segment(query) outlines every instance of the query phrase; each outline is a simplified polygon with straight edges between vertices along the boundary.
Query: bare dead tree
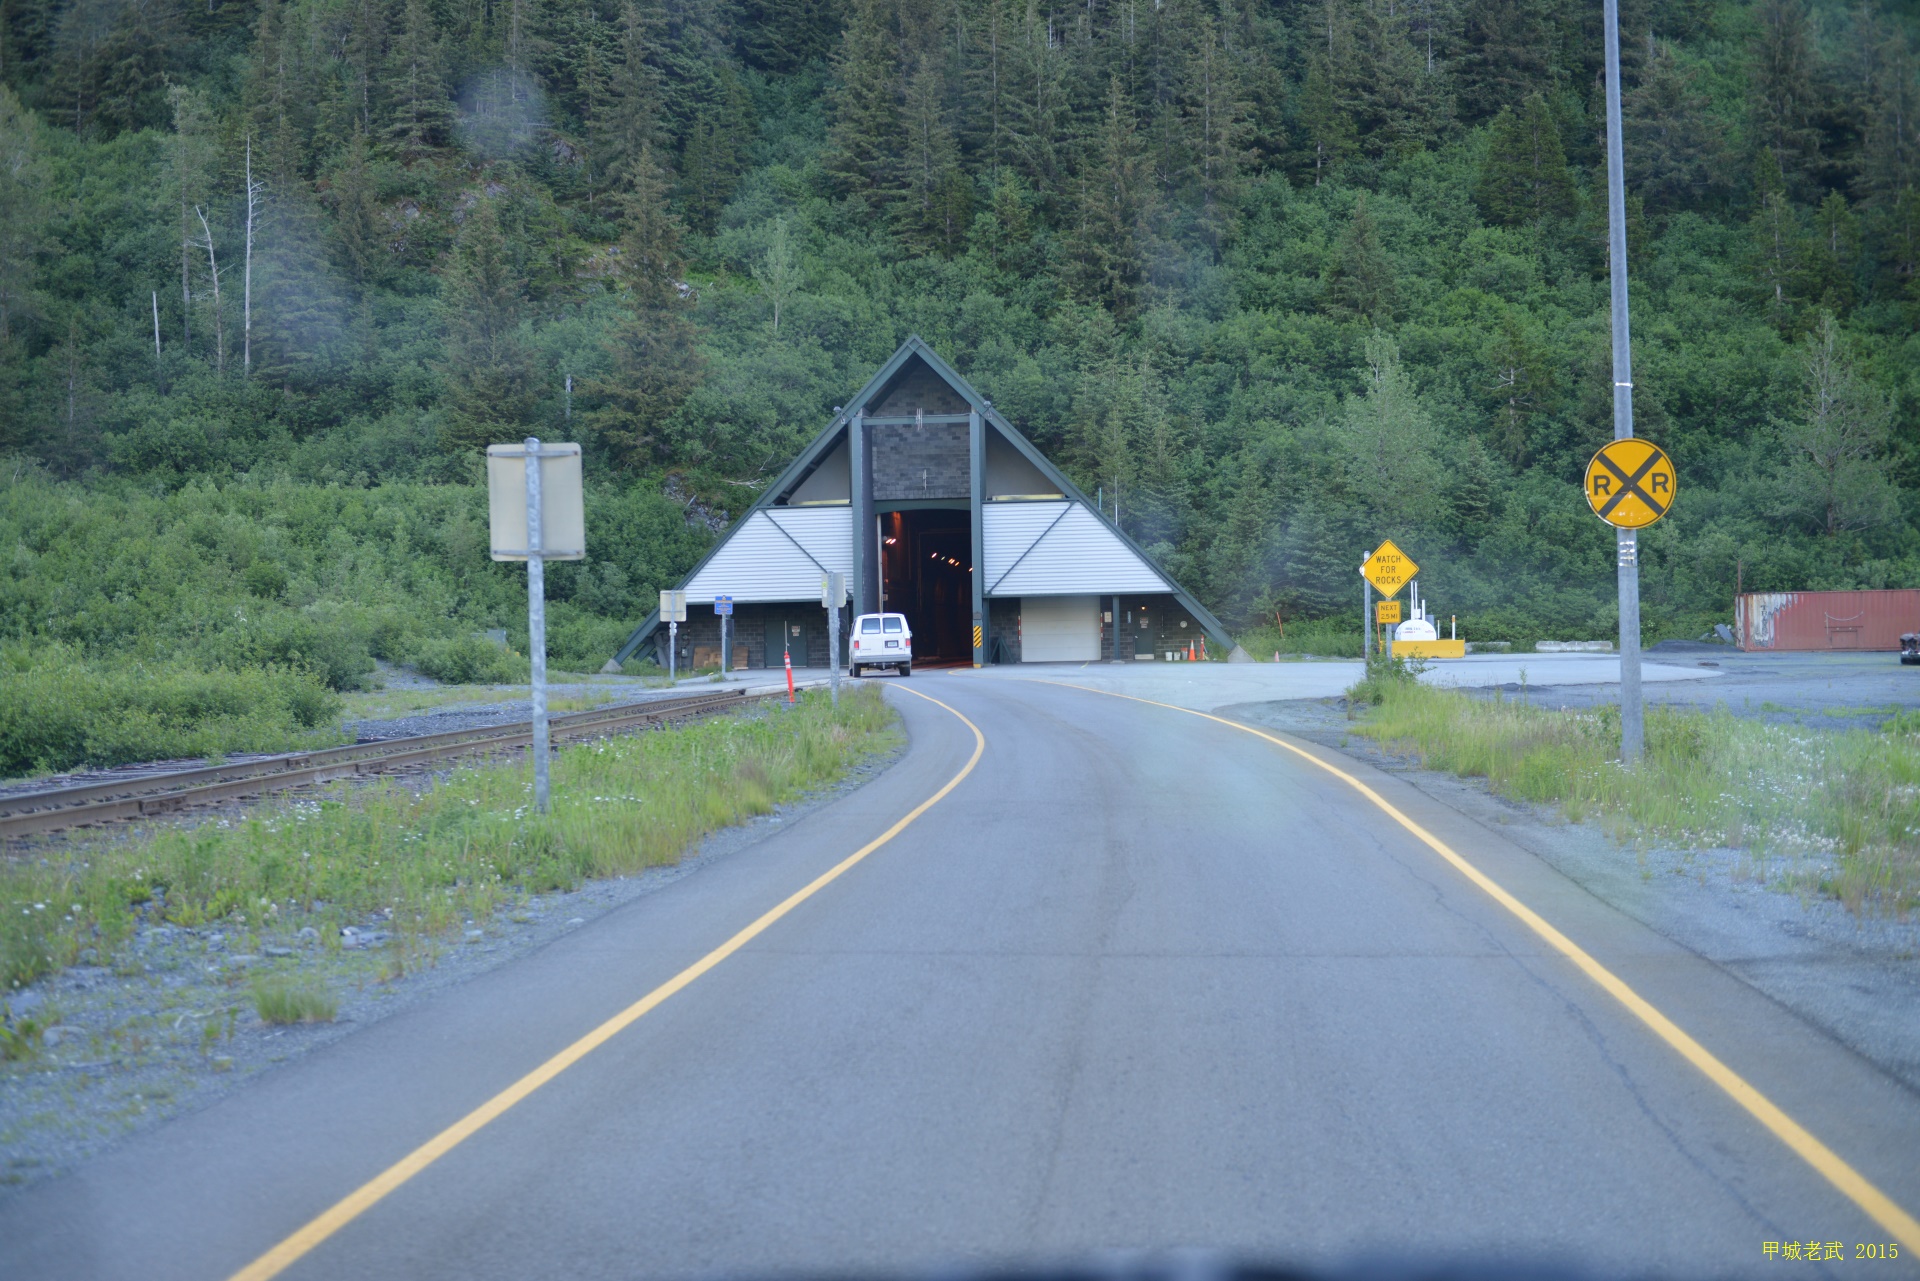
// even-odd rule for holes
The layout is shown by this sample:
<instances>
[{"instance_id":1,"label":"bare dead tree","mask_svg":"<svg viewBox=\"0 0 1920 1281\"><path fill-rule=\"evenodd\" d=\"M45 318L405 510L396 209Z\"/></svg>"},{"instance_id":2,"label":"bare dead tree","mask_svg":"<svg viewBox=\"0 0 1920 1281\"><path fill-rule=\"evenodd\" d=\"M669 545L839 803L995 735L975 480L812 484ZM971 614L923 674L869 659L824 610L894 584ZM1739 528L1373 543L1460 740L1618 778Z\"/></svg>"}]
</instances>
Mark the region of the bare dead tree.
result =
<instances>
[{"instance_id":1,"label":"bare dead tree","mask_svg":"<svg viewBox=\"0 0 1920 1281\"><path fill-rule=\"evenodd\" d=\"M251 367L251 264L254 246L257 210L265 187L264 181L255 180L251 167L251 138L248 134L246 146L245 187L246 207L243 277L243 375L250 375Z\"/></svg>"},{"instance_id":2,"label":"bare dead tree","mask_svg":"<svg viewBox=\"0 0 1920 1281\"><path fill-rule=\"evenodd\" d=\"M194 243L206 251L209 263L212 307L216 342L216 368L219 373L224 373L225 350L224 326L220 293L220 277L213 237L207 220L199 205L194 205L194 212L203 230L202 238Z\"/></svg>"}]
</instances>

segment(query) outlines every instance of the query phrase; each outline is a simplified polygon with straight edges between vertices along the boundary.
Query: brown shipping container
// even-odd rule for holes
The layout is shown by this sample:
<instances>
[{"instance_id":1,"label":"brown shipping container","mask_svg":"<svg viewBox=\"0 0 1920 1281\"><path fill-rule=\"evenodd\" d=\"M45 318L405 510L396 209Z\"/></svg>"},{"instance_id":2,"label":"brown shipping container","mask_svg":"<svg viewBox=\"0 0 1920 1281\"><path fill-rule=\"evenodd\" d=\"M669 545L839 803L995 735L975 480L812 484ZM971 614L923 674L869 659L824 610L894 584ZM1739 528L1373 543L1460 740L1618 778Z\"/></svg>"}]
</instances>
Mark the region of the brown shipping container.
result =
<instances>
[{"instance_id":1,"label":"brown shipping container","mask_svg":"<svg viewBox=\"0 0 1920 1281\"><path fill-rule=\"evenodd\" d=\"M1902 632L1920 632L1920 589L1850 591L1753 593L1736 597L1736 639L1743 651L1825 651L1829 650L1898 651Z\"/></svg>"}]
</instances>

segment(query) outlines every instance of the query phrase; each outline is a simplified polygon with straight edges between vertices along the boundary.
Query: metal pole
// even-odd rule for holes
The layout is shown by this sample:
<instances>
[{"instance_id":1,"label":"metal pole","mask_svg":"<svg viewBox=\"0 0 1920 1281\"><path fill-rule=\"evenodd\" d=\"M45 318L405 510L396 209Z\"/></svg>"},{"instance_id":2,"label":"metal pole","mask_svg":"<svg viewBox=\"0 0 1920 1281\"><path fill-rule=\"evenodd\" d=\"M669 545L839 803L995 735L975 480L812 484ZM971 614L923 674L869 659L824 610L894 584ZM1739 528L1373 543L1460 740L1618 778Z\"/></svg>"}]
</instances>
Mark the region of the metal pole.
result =
<instances>
[{"instance_id":1,"label":"metal pole","mask_svg":"<svg viewBox=\"0 0 1920 1281\"><path fill-rule=\"evenodd\" d=\"M669 624L670 637L669 650L669 671L670 683L677 681L676 669L677 651L677 620L672 620Z\"/></svg>"},{"instance_id":2,"label":"metal pole","mask_svg":"<svg viewBox=\"0 0 1920 1281\"><path fill-rule=\"evenodd\" d=\"M719 667L723 680L728 670L728 651L727 647L728 615L719 615L720 646Z\"/></svg>"},{"instance_id":3,"label":"metal pole","mask_svg":"<svg viewBox=\"0 0 1920 1281\"><path fill-rule=\"evenodd\" d=\"M1614 426L1616 440L1633 437L1631 356L1630 352L1618 14L1618 0L1603 0L1606 83L1608 203L1609 207ZM1621 689L1621 760L1629 765L1639 761L1645 748L1641 677L1637 550L1635 530L1617 530L1617 576Z\"/></svg>"},{"instance_id":4,"label":"metal pole","mask_svg":"<svg viewBox=\"0 0 1920 1281\"><path fill-rule=\"evenodd\" d=\"M531 666L531 707L533 727L534 799L536 813L546 814L549 806L549 733L547 717L543 547L543 522L540 465L540 441L534 436L524 440L525 449L528 539L529 642Z\"/></svg>"},{"instance_id":5,"label":"metal pole","mask_svg":"<svg viewBox=\"0 0 1920 1281\"><path fill-rule=\"evenodd\" d=\"M157 359L161 358L161 342L160 325L157 304L157 291L152 291L152 307L155 349Z\"/></svg>"},{"instance_id":6,"label":"metal pole","mask_svg":"<svg viewBox=\"0 0 1920 1281\"><path fill-rule=\"evenodd\" d=\"M1363 577L1363 657L1365 661L1371 662L1373 650L1373 607L1371 582Z\"/></svg>"},{"instance_id":7,"label":"metal pole","mask_svg":"<svg viewBox=\"0 0 1920 1281\"><path fill-rule=\"evenodd\" d=\"M840 605L836 602L829 608L830 646L830 688L832 704L837 711L840 680L840 651L839 647Z\"/></svg>"}]
</instances>

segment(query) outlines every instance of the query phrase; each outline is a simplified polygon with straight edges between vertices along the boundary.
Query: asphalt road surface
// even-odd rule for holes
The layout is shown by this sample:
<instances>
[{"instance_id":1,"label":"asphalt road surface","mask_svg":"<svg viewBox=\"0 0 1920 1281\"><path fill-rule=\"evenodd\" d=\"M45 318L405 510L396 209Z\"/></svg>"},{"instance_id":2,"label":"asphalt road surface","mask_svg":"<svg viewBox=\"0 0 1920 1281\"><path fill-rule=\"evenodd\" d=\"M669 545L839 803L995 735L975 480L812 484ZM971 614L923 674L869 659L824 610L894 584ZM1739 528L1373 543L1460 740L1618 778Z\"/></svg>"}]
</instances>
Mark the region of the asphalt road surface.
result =
<instances>
[{"instance_id":1,"label":"asphalt road surface","mask_svg":"<svg viewBox=\"0 0 1920 1281\"><path fill-rule=\"evenodd\" d=\"M902 763L852 795L515 963L361 1031L63 1177L0 1202L0 1273L10 1278L219 1278L233 1275L601 1024L687 969L932 798L976 753L975 734L933 694L977 725L986 745L970 775L893 837L556 1074L283 1250L287 1278L772 1276L1057 1261L1115 1249L1215 1248L1241 1258L1320 1264L1363 1253L1570 1261L1600 1274L1913 1276L1912 1241L1895 1262L1856 1261L1855 1245L1889 1242L1891 1233L1820 1171L1480 884L1343 780L1276 744L1189 713L1069 688L953 674L918 676L890 687L914 741ZM1920 1206L1920 1098L1729 975L1601 904L1531 856L1407 785L1313 748L1352 775L1591 956L1909 1216ZM1844 1263L1770 1261L1764 1241L1840 1242Z\"/></svg>"}]
</instances>

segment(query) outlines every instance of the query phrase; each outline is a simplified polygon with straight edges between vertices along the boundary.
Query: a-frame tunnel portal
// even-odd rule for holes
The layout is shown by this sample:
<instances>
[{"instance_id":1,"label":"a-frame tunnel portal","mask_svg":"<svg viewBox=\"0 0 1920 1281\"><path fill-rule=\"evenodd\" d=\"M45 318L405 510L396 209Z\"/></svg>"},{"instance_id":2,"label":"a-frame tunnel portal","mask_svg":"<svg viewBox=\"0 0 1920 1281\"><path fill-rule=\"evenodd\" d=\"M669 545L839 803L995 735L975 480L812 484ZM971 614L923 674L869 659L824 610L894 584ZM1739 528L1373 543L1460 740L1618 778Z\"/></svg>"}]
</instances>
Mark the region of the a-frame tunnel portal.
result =
<instances>
[{"instance_id":1,"label":"a-frame tunnel portal","mask_svg":"<svg viewBox=\"0 0 1920 1281\"><path fill-rule=\"evenodd\" d=\"M735 600L728 666L777 667L789 653L795 666L827 665L827 614L820 604L820 579L829 572L847 573L852 600L842 619L843 634L853 614L885 610L907 614L920 660L968 663L1182 659L1203 635L1224 654L1233 644L1218 620L1162 570L952 368L916 337L909 339L682 581L690 617L679 629L681 667L719 657L720 627L711 603L722 594ZM655 611L634 630L609 666L649 653L660 655L666 633Z\"/></svg>"}]
</instances>

